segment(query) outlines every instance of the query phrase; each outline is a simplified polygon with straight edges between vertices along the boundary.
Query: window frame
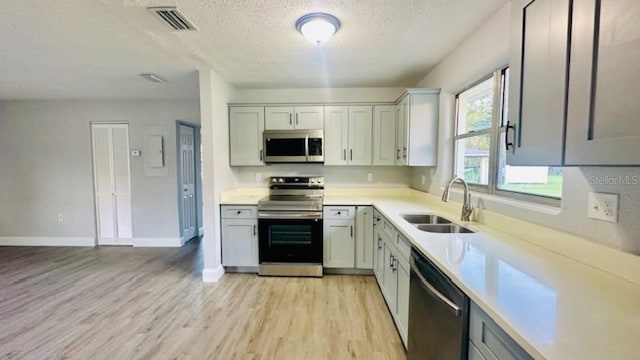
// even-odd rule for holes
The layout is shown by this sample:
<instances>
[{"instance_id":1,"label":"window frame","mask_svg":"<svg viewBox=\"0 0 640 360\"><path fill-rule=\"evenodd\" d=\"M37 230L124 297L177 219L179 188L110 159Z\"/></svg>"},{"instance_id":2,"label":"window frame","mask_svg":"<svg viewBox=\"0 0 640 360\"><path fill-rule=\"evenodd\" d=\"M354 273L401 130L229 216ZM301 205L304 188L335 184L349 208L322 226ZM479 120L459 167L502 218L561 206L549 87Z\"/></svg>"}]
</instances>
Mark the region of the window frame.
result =
<instances>
[{"instance_id":1,"label":"window frame","mask_svg":"<svg viewBox=\"0 0 640 360\"><path fill-rule=\"evenodd\" d=\"M506 129L505 125L506 121L505 116L506 104L504 104L506 96L507 81L506 72L510 66L504 66L497 69L455 92L454 111L454 128L452 144L452 176L456 173L457 150L457 141L472 137L490 134L489 149L489 154L488 177L487 185L469 183L468 185L471 190L510 199L555 207L561 207L562 197L558 198L554 197L520 192L500 189L497 182L498 176L500 157L500 139L505 133ZM458 120L460 108L459 105L459 96L464 92L478 85L487 80L494 78L492 91L493 101L492 107L493 107L491 127L478 131L472 131L462 134L458 134L458 128L459 124Z\"/></svg>"}]
</instances>

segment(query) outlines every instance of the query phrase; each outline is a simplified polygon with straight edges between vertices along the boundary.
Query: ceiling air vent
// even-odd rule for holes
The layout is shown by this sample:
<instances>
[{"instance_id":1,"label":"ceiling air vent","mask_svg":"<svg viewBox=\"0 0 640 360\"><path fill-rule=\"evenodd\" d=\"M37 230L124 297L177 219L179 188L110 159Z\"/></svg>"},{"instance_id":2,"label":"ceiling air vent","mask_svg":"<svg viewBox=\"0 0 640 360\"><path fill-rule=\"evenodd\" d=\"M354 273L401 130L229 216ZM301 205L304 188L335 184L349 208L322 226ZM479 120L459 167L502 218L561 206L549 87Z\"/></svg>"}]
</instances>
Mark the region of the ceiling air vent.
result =
<instances>
[{"instance_id":1,"label":"ceiling air vent","mask_svg":"<svg viewBox=\"0 0 640 360\"><path fill-rule=\"evenodd\" d=\"M170 26L173 30L180 31L197 31L198 29L175 7L148 7L147 9L152 12L155 16L163 22Z\"/></svg>"}]
</instances>

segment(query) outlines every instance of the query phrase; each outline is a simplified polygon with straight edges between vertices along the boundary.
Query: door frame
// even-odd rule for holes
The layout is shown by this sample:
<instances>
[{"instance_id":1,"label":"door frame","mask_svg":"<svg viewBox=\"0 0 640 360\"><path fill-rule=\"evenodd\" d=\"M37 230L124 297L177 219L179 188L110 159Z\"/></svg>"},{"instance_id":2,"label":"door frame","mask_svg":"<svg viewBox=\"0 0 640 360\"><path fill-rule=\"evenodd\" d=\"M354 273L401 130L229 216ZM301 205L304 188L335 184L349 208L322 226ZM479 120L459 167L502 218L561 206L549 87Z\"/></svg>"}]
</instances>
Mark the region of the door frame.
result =
<instances>
[{"instance_id":1,"label":"door frame","mask_svg":"<svg viewBox=\"0 0 640 360\"><path fill-rule=\"evenodd\" d=\"M195 211L196 229L196 236L202 236L202 225L200 218L202 212L201 183L201 171L200 136L200 126L195 124L180 120L176 120L176 124L175 128L176 132L176 178L177 182L176 187L179 227L179 231L181 246L191 239L184 239L182 231L183 229L183 212L181 198L182 194L181 179L180 133L180 126L191 127L194 131L194 194L196 201Z\"/></svg>"}]
</instances>

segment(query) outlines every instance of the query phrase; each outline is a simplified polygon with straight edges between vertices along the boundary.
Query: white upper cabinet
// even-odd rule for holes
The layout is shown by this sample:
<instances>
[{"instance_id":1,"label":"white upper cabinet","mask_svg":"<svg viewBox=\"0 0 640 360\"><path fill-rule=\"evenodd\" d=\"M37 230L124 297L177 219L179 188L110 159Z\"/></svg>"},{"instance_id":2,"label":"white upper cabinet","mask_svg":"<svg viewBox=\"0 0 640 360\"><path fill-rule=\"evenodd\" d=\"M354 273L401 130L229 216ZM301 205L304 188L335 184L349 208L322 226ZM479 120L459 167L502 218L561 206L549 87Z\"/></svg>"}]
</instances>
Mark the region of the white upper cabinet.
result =
<instances>
[{"instance_id":1,"label":"white upper cabinet","mask_svg":"<svg viewBox=\"0 0 640 360\"><path fill-rule=\"evenodd\" d=\"M437 162L437 145L439 113L439 89L408 89L403 95L397 105L396 124L396 158L395 165L422 166L435 166Z\"/></svg>"},{"instance_id":2,"label":"white upper cabinet","mask_svg":"<svg viewBox=\"0 0 640 360\"><path fill-rule=\"evenodd\" d=\"M349 111L348 106L325 106L324 135L325 165L348 165L347 151L349 144L349 123L348 119L349 115Z\"/></svg>"},{"instance_id":3,"label":"white upper cabinet","mask_svg":"<svg viewBox=\"0 0 640 360\"><path fill-rule=\"evenodd\" d=\"M263 160L263 146L262 135L264 128L264 107L230 107L229 112L229 126L230 166L257 166L264 165Z\"/></svg>"},{"instance_id":4,"label":"white upper cabinet","mask_svg":"<svg viewBox=\"0 0 640 360\"><path fill-rule=\"evenodd\" d=\"M373 165L384 166L395 165L396 147L395 145L396 141L396 106L392 105L380 105L374 107L373 130L373 142L372 146L373 152L373 157L372 161Z\"/></svg>"},{"instance_id":5,"label":"white upper cabinet","mask_svg":"<svg viewBox=\"0 0 640 360\"><path fill-rule=\"evenodd\" d=\"M640 165L640 95L637 88L640 80L640 2L633 0L600 1L592 0L573 0L573 11L571 49L571 64L569 76L566 147L565 165Z\"/></svg>"},{"instance_id":6,"label":"white upper cabinet","mask_svg":"<svg viewBox=\"0 0 640 360\"><path fill-rule=\"evenodd\" d=\"M371 165L372 121L372 106L325 106L324 134L325 150L325 165Z\"/></svg>"},{"instance_id":7,"label":"white upper cabinet","mask_svg":"<svg viewBox=\"0 0 640 360\"><path fill-rule=\"evenodd\" d=\"M371 165L372 161L372 106L349 106L349 150L348 159L350 165Z\"/></svg>"},{"instance_id":8,"label":"white upper cabinet","mask_svg":"<svg viewBox=\"0 0 640 360\"><path fill-rule=\"evenodd\" d=\"M570 0L514 0L512 4L510 74L509 85L509 96L507 140L510 144L507 151L507 163L511 165L563 165L563 155L567 77Z\"/></svg>"},{"instance_id":9,"label":"white upper cabinet","mask_svg":"<svg viewBox=\"0 0 640 360\"><path fill-rule=\"evenodd\" d=\"M276 107L265 107L265 129L269 130L312 129L323 129L324 111L324 106L298 106L294 107L290 106L278 106Z\"/></svg>"}]
</instances>

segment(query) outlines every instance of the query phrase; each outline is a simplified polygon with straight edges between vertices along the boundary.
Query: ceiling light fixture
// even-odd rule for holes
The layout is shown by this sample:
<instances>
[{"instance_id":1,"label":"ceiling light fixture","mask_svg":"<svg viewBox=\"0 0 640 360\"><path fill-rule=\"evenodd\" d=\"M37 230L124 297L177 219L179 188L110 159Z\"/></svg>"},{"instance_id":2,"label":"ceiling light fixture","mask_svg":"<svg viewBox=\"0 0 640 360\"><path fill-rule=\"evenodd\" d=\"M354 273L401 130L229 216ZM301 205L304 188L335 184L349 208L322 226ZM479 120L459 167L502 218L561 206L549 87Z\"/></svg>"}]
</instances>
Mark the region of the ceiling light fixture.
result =
<instances>
[{"instance_id":1,"label":"ceiling light fixture","mask_svg":"<svg viewBox=\"0 0 640 360\"><path fill-rule=\"evenodd\" d=\"M164 83L168 81L155 73L143 73L138 75L150 81L158 83Z\"/></svg>"},{"instance_id":2,"label":"ceiling light fixture","mask_svg":"<svg viewBox=\"0 0 640 360\"><path fill-rule=\"evenodd\" d=\"M340 28L340 22L335 16L324 13L310 13L299 18L296 22L296 29L308 40L316 45L320 45L330 39Z\"/></svg>"}]
</instances>

